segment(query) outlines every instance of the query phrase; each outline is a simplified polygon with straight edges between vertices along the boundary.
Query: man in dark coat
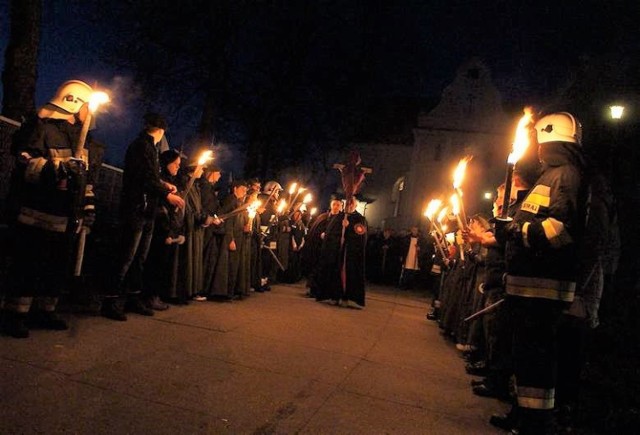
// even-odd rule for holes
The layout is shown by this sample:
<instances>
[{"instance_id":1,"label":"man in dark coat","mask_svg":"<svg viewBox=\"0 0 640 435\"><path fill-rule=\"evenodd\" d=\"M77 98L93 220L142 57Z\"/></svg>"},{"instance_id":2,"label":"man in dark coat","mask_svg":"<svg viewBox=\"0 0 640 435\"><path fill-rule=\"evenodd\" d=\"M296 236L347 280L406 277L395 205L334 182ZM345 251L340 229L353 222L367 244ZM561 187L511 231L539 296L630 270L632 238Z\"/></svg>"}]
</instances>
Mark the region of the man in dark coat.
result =
<instances>
[{"instance_id":1,"label":"man in dark coat","mask_svg":"<svg viewBox=\"0 0 640 435\"><path fill-rule=\"evenodd\" d=\"M142 299L142 293L145 289L143 281L143 272L151 241L156 208L159 198L165 198L170 205L182 209L185 205L184 199L177 195L177 187L160 179L159 156L158 145L164 135L167 125L165 118L157 113L147 113L144 118L145 123L143 131L129 146L126 151L123 178L122 196L120 206L122 231L120 251L113 279L113 286L107 290L101 309L102 315L113 320L126 321L126 316L122 308L135 313L151 316L153 312ZM121 304L121 299L124 295L125 280L128 280L125 308Z\"/></svg>"}]
</instances>

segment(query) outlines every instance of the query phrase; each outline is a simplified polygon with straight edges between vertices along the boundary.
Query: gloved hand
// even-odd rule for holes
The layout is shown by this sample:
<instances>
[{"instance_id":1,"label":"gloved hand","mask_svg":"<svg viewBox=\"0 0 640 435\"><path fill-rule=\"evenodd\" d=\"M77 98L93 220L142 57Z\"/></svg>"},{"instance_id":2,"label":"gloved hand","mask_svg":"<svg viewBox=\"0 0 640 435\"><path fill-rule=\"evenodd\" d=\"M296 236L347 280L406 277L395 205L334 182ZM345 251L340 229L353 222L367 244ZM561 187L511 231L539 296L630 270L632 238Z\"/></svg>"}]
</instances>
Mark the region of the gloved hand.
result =
<instances>
[{"instance_id":1,"label":"gloved hand","mask_svg":"<svg viewBox=\"0 0 640 435\"><path fill-rule=\"evenodd\" d=\"M82 174L86 169L86 164L84 160L75 158L70 158L68 161L64 162L64 168L68 173L77 174Z\"/></svg>"},{"instance_id":2,"label":"gloved hand","mask_svg":"<svg viewBox=\"0 0 640 435\"><path fill-rule=\"evenodd\" d=\"M510 218L505 220L497 218L495 224L495 237L498 242L502 245L506 244L509 241L522 241L522 232L521 225Z\"/></svg>"}]
</instances>

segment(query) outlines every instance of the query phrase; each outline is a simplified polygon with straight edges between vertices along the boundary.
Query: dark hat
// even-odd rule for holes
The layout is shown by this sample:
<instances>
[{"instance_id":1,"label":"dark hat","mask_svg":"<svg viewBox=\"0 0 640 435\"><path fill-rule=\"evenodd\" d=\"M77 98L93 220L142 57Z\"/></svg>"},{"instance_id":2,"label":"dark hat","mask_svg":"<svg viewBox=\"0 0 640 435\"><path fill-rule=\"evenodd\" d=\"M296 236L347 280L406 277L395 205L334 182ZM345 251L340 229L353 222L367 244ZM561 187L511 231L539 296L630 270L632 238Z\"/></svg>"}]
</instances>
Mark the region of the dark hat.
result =
<instances>
[{"instance_id":1,"label":"dark hat","mask_svg":"<svg viewBox=\"0 0 640 435\"><path fill-rule=\"evenodd\" d=\"M221 168L216 164L212 162L213 163L208 163L205 167L205 173L222 172Z\"/></svg>"},{"instance_id":2,"label":"dark hat","mask_svg":"<svg viewBox=\"0 0 640 435\"><path fill-rule=\"evenodd\" d=\"M175 161L176 159L180 157L180 153L176 150L170 149L161 153L159 159L161 167L163 167Z\"/></svg>"},{"instance_id":3,"label":"dark hat","mask_svg":"<svg viewBox=\"0 0 640 435\"><path fill-rule=\"evenodd\" d=\"M154 112L147 112L143 118L145 122L145 126L148 128L157 128L162 129L166 131L168 126L167 123L166 118L162 115L158 113Z\"/></svg>"},{"instance_id":4,"label":"dark hat","mask_svg":"<svg viewBox=\"0 0 640 435\"><path fill-rule=\"evenodd\" d=\"M247 187L247 185L245 181L243 180L235 180L231 183L231 187L234 188L242 186Z\"/></svg>"}]
</instances>

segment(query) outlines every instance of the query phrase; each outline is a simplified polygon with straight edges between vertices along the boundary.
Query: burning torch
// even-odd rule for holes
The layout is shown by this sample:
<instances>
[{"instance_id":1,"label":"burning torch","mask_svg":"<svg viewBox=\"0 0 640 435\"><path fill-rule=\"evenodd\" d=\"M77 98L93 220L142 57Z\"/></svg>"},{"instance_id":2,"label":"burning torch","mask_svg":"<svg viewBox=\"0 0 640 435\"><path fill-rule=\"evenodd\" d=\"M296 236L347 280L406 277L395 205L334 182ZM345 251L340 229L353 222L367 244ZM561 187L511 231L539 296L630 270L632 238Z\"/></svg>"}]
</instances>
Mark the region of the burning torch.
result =
<instances>
[{"instance_id":1,"label":"burning torch","mask_svg":"<svg viewBox=\"0 0 640 435\"><path fill-rule=\"evenodd\" d=\"M467 227L467 219L462 198L463 195L461 187L464 177L468 163L472 160L472 156L466 156L460 160L454 172L453 179L453 186L457 200L458 205L459 213L462 223L460 227L464 231Z\"/></svg>"},{"instance_id":2,"label":"burning torch","mask_svg":"<svg viewBox=\"0 0 640 435\"><path fill-rule=\"evenodd\" d=\"M294 197L293 198L290 202L290 206L293 208L296 200L301 193L307 189L301 186L300 186L297 191Z\"/></svg>"},{"instance_id":3,"label":"burning torch","mask_svg":"<svg viewBox=\"0 0 640 435\"><path fill-rule=\"evenodd\" d=\"M288 190L288 200L291 201L292 195L296 192L297 186L297 182L293 182L290 186Z\"/></svg>"},{"instance_id":4,"label":"burning torch","mask_svg":"<svg viewBox=\"0 0 640 435\"><path fill-rule=\"evenodd\" d=\"M438 199L433 199L435 200L430 201L424 214L428 219L430 223L431 228L435 236L436 241L436 245L439 250L443 260L446 260L446 256L442 245L444 238L444 236L440 234L440 231L434 221L434 217L435 213L439 210L442 205L442 201Z\"/></svg>"},{"instance_id":5,"label":"burning torch","mask_svg":"<svg viewBox=\"0 0 640 435\"><path fill-rule=\"evenodd\" d=\"M207 151L203 151L198 160L197 165L194 171L190 177L186 188L183 196L186 200L188 194L193 186L195 182L196 178L196 174L198 174L202 171L203 167L208 161L213 160L213 151L209 150L205 150Z\"/></svg>"},{"instance_id":6,"label":"burning torch","mask_svg":"<svg viewBox=\"0 0 640 435\"><path fill-rule=\"evenodd\" d=\"M464 226L460 216L460 210L459 195L455 194L451 196L450 200L452 207L452 211L457 220L460 231L464 230ZM458 243L460 251L460 257L464 262L464 248L463 244ZM458 240L456 237L456 243Z\"/></svg>"},{"instance_id":7,"label":"burning torch","mask_svg":"<svg viewBox=\"0 0 640 435\"><path fill-rule=\"evenodd\" d=\"M85 118L83 122L78 142L74 151L74 158L79 159L83 159L83 151L85 146L86 140L93 116L98 109L100 105L109 102L111 98L104 92L98 91L91 94L89 101L88 110ZM82 220L79 227L79 233L77 255L74 270L74 276L80 276L81 274L87 235L89 230L86 226L82 225ZM92 186L87 186L82 189L92 189ZM84 196L85 192L83 191L79 193Z\"/></svg>"},{"instance_id":8,"label":"burning torch","mask_svg":"<svg viewBox=\"0 0 640 435\"><path fill-rule=\"evenodd\" d=\"M508 210L510 202L513 176L516 164L527 150L529 143L529 126L532 122L533 116L531 107L525 107L523 116L520 120L517 127L515 137L512 148L512 151L509 155L507 161L507 167L505 179L505 189L504 196L500 218L502 220L508 220Z\"/></svg>"},{"instance_id":9,"label":"burning torch","mask_svg":"<svg viewBox=\"0 0 640 435\"><path fill-rule=\"evenodd\" d=\"M278 204L276 211L278 215L282 215L287 205L287 202L283 199L281 199Z\"/></svg>"}]
</instances>

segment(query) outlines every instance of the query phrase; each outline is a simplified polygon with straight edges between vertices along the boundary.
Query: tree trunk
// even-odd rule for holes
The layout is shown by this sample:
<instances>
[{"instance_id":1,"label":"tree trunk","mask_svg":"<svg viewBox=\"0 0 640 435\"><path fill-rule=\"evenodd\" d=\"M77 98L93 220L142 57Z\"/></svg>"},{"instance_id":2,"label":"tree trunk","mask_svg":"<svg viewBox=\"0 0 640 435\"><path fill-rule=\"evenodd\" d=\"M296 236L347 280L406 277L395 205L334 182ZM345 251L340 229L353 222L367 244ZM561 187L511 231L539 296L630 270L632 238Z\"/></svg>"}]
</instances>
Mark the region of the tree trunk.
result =
<instances>
[{"instance_id":1,"label":"tree trunk","mask_svg":"<svg viewBox=\"0 0 640 435\"><path fill-rule=\"evenodd\" d=\"M5 67L2 75L4 102L3 100L2 114L7 117L21 122L25 116L35 112L35 90L37 75L37 61L40 32L40 26L42 6L41 0L12 0L10 13L11 25L10 41L5 54Z\"/></svg>"}]
</instances>

